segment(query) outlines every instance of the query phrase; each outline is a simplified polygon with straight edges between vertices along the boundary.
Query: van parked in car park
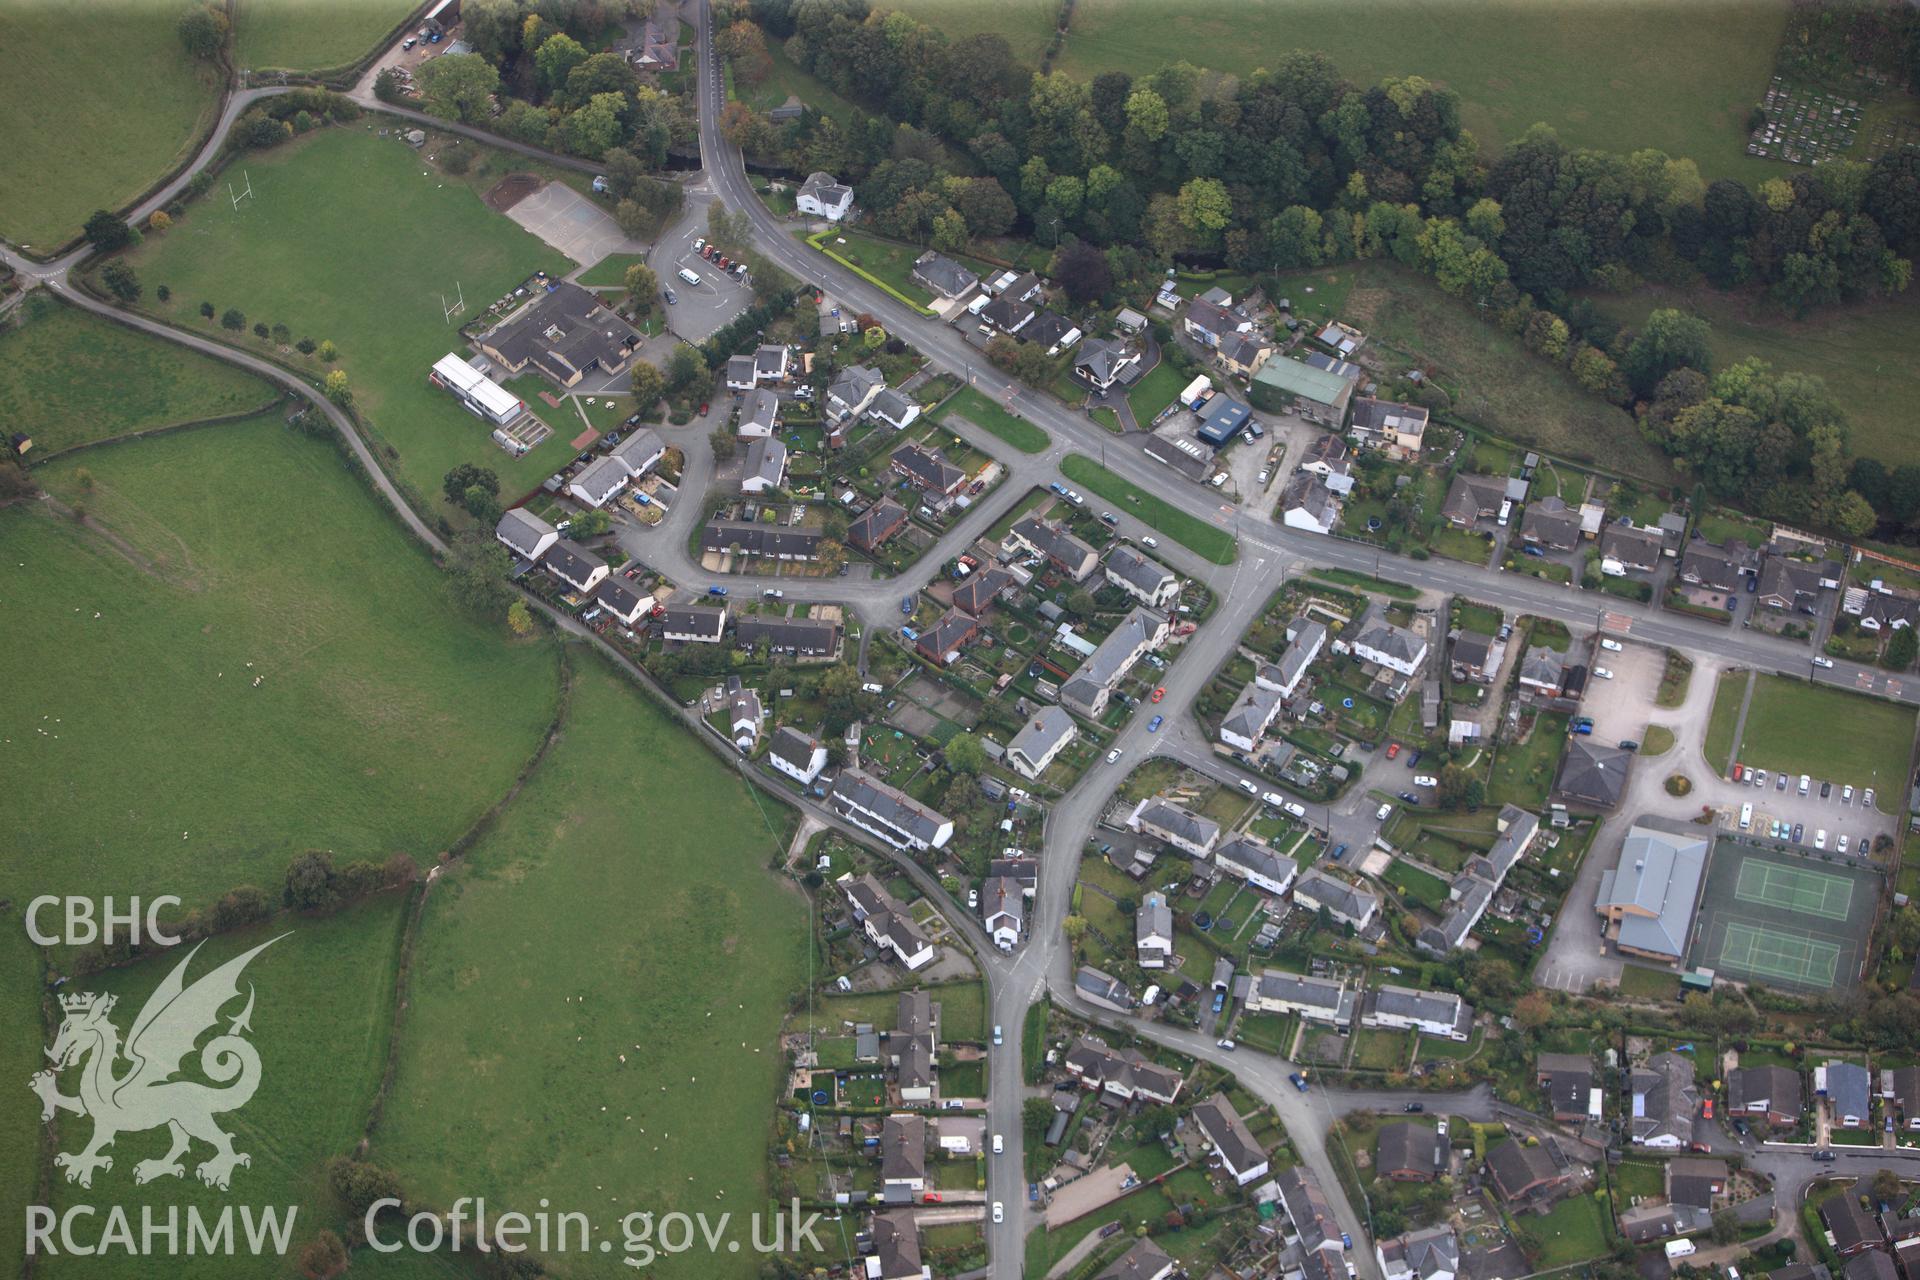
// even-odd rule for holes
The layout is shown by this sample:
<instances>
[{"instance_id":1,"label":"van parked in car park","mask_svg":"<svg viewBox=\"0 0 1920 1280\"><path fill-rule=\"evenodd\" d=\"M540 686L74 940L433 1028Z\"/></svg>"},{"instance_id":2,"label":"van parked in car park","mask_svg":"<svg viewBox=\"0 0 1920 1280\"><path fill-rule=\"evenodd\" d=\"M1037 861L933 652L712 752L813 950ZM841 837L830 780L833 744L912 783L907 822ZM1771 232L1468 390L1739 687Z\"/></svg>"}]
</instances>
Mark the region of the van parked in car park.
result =
<instances>
[{"instance_id":1,"label":"van parked in car park","mask_svg":"<svg viewBox=\"0 0 1920 1280\"><path fill-rule=\"evenodd\" d=\"M690 269L682 267L678 271L678 276L685 282L690 285L697 285L701 282L698 274Z\"/></svg>"}]
</instances>

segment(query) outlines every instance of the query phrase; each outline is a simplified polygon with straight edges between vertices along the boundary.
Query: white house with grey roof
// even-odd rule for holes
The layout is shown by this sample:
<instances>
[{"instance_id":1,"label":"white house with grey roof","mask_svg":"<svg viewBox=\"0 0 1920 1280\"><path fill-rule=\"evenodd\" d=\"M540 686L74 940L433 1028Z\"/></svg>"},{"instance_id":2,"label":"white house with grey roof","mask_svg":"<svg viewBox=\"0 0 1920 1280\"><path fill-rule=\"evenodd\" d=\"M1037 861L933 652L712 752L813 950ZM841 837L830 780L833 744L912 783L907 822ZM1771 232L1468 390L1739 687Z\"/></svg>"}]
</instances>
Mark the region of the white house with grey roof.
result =
<instances>
[{"instance_id":1,"label":"white house with grey roof","mask_svg":"<svg viewBox=\"0 0 1920 1280\"><path fill-rule=\"evenodd\" d=\"M660 616L659 625L663 638L670 641L689 643L718 643L723 637L727 614L726 606L668 606Z\"/></svg>"},{"instance_id":2,"label":"white house with grey roof","mask_svg":"<svg viewBox=\"0 0 1920 1280\"><path fill-rule=\"evenodd\" d=\"M1685 954L1711 842L1696 826L1658 819L1644 818L1629 827L1616 868L1603 871L1596 899L1596 911L1609 921L1607 929L1619 950L1677 964Z\"/></svg>"},{"instance_id":3,"label":"white house with grey roof","mask_svg":"<svg viewBox=\"0 0 1920 1280\"><path fill-rule=\"evenodd\" d=\"M1097 555L1090 546L1057 525L1031 516L1016 521L1002 542L1003 554L1011 555L1023 553L1039 557L1078 583L1091 574L1097 563Z\"/></svg>"},{"instance_id":4,"label":"white house with grey roof","mask_svg":"<svg viewBox=\"0 0 1920 1280\"><path fill-rule=\"evenodd\" d=\"M943 847L953 834L953 821L857 768L842 769L827 797L828 807L842 818L898 848L923 852Z\"/></svg>"},{"instance_id":5,"label":"white house with grey roof","mask_svg":"<svg viewBox=\"0 0 1920 1280\"><path fill-rule=\"evenodd\" d=\"M1244 880L1250 885L1277 896L1285 894L1297 875L1297 865L1291 858L1281 855L1269 845L1255 837L1242 835L1217 844L1214 850L1215 865L1222 871Z\"/></svg>"},{"instance_id":6,"label":"white house with grey roof","mask_svg":"<svg viewBox=\"0 0 1920 1280\"><path fill-rule=\"evenodd\" d=\"M755 439L750 445L745 456L740 486L742 494L757 495L775 492L785 486L788 461L788 450L782 441L773 438Z\"/></svg>"},{"instance_id":7,"label":"white house with grey roof","mask_svg":"<svg viewBox=\"0 0 1920 1280\"><path fill-rule=\"evenodd\" d=\"M1179 593L1179 580L1173 572L1130 546L1119 544L1109 552L1105 565L1105 579L1147 608L1165 609Z\"/></svg>"},{"instance_id":8,"label":"white house with grey roof","mask_svg":"<svg viewBox=\"0 0 1920 1280\"><path fill-rule=\"evenodd\" d=\"M856 920L872 943L890 953L909 971L916 971L931 963L935 956L935 949L902 903L871 875L854 876L847 872L838 882Z\"/></svg>"},{"instance_id":9,"label":"white house with grey roof","mask_svg":"<svg viewBox=\"0 0 1920 1280\"><path fill-rule=\"evenodd\" d=\"M1375 1249L1383 1280L1455 1280L1461 1270L1461 1256L1457 1237L1450 1226L1440 1225L1423 1228L1377 1242Z\"/></svg>"},{"instance_id":10,"label":"white house with grey roof","mask_svg":"<svg viewBox=\"0 0 1920 1280\"><path fill-rule=\"evenodd\" d=\"M757 388L747 393L742 404L735 435L742 439L759 439L772 437L778 431L780 402L775 392L762 388Z\"/></svg>"},{"instance_id":11,"label":"white house with grey roof","mask_svg":"<svg viewBox=\"0 0 1920 1280\"><path fill-rule=\"evenodd\" d=\"M817 171L809 175L796 194L795 206L798 213L836 223L843 219L852 208L854 192L850 187L840 183L831 174Z\"/></svg>"},{"instance_id":12,"label":"white house with grey roof","mask_svg":"<svg viewBox=\"0 0 1920 1280\"><path fill-rule=\"evenodd\" d=\"M1131 994L1125 984L1101 970L1083 965L1075 972L1075 993L1087 1002L1114 1012L1130 1013L1133 1006Z\"/></svg>"},{"instance_id":13,"label":"white house with grey roof","mask_svg":"<svg viewBox=\"0 0 1920 1280\"><path fill-rule=\"evenodd\" d=\"M870 416L877 419L897 431L903 430L917 420L921 412L921 406L914 400L895 388L883 388L873 399L868 410Z\"/></svg>"},{"instance_id":14,"label":"white house with grey roof","mask_svg":"<svg viewBox=\"0 0 1920 1280\"><path fill-rule=\"evenodd\" d=\"M1218 824L1177 804L1157 797L1148 797L1138 803L1125 822L1129 829L1160 840L1199 860L1204 860L1211 854L1220 836Z\"/></svg>"},{"instance_id":15,"label":"white house with grey roof","mask_svg":"<svg viewBox=\"0 0 1920 1280\"><path fill-rule=\"evenodd\" d=\"M1630 1074L1630 1112L1629 1131L1633 1144L1659 1150L1683 1150L1691 1143L1694 1117L1698 1108L1699 1096L1695 1083L1695 1067L1691 1059L1678 1053L1664 1052L1650 1059L1644 1066L1633 1069Z\"/></svg>"},{"instance_id":16,"label":"white house with grey roof","mask_svg":"<svg viewBox=\"0 0 1920 1280\"><path fill-rule=\"evenodd\" d=\"M1310 1020L1346 1025L1352 1022L1356 999L1344 980L1268 969L1249 981L1245 1004L1252 1012L1297 1013Z\"/></svg>"},{"instance_id":17,"label":"white house with grey roof","mask_svg":"<svg viewBox=\"0 0 1920 1280\"><path fill-rule=\"evenodd\" d=\"M1060 690L1060 702L1090 719L1098 719L1104 712L1113 691L1143 655L1162 646L1171 631L1165 615L1137 607L1112 630Z\"/></svg>"},{"instance_id":18,"label":"white house with grey roof","mask_svg":"<svg viewBox=\"0 0 1920 1280\"><path fill-rule=\"evenodd\" d=\"M1145 894L1135 914L1136 936L1136 962L1142 969L1159 969L1167 967L1172 958L1174 947L1173 915L1164 893L1153 891Z\"/></svg>"},{"instance_id":19,"label":"white house with grey roof","mask_svg":"<svg viewBox=\"0 0 1920 1280\"><path fill-rule=\"evenodd\" d=\"M1279 690L1263 685L1257 679L1249 682L1222 720L1219 732L1221 742L1240 751L1250 753L1256 750L1259 742L1270 727L1282 708L1284 696Z\"/></svg>"},{"instance_id":20,"label":"white house with grey roof","mask_svg":"<svg viewBox=\"0 0 1920 1280\"><path fill-rule=\"evenodd\" d=\"M831 423L856 418L865 413L877 395L886 388L885 377L879 370L870 366L854 365L841 368L828 385L823 405L824 414Z\"/></svg>"},{"instance_id":21,"label":"white house with grey roof","mask_svg":"<svg viewBox=\"0 0 1920 1280\"><path fill-rule=\"evenodd\" d=\"M513 508L503 513L496 525L496 539L515 556L530 562L538 562L544 554L559 542L560 536L555 528L542 518L523 508Z\"/></svg>"},{"instance_id":22,"label":"white house with grey roof","mask_svg":"<svg viewBox=\"0 0 1920 1280\"><path fill-rule=\"evenodd\" d=\"M1278 663L1263 664L1256 672L1255 683L1291 698L1311 664L1321 651L1328 637L1327 629L1323 623L1310 619L1296 619L1288 628L1289 644Z\"/></svg>"},{"instance_id":23,"label":"white house with grey roof","mask_svg":"<svg viewBox=\"0 0 1920 1280\"><path fill-rule=\"evenodd\" d=\"M1350 925L1357 931L1367 929L1380 910L1380 899L1373 893L1314 870L1300 877L1293 887L1294 902L1314 911L1324 909L1335 922Z\"/></svg>"},{"instance_id":24,"label":"white house with grey roof","mask_svg":"<svg viewBox=\"0 0 1920 1280\"><path fill-rule=\"evenodd\" d=\"M625 627L632 627L655 607L656 599L652 594L636 589L628 580L611 576L601 582L595 593L594 602Z\"/></svg>"},{"instance_id":25,"label":"white house with grey roof","mask_svg":"<svg viewBox=\"0 0 1920 1280\"><path fill-rule=\"evenodd\" d=\"M1073 365L1073 374L1098 392L1105 393L1141 360L1141 353L1120 342L1101 338L1085 340L1076 355Z\"/></svg>"},{"instance_id":26,"label":"white house with grey roof","mask_svg":"<svg viewBox=\"0 0 1920 1280\"><path fill-rule=\"evenodd\" d=\"M1072 716L1058 706L1042 706L1024 719L1021 729L1010 739L1006 747L1005 760L1009 767L1030 780L1037 779L1053 761L1077 736L1077 726Z\"/></svg>"},{"instance_id":27,"label":"white house with grey roof","mask_svg":"<svg viewBox=\"0 0 1920 1280\"><path fill-rule=\"evenodd\" d=\"M1028 890L1015 878L1004 876L991 876L984 882L980 899L983 924L997 946L1008 952L1020 942L1027 918Z\"/></svg>"},{"instance_id":28,"label":"white house with grey roof","mask_svg":"<svg viewBox=\"0 0 1920 1280\"><path fill-rule=\"evenodd\" d=\"M1359 660L1376 664L1410 678L1418 673L1427 656L1427 640L1406 629L1376 617L1365 624L1351 643L1352 652Z\"/></svg>"},{"instance_id":29,"label":"white house with grey roof","mask_svg":"<svg viewBox=\"0 0 1920 1280\"><path fill-rule=\"evenodd\" d=\"M609 576L609 569L605 561L591 552L568 539L560 538L547 552L543 559L543 566L552 576L581 593L591 592Z\"/></svg>"},{"instance_id":30,"label":"white house with grey roof","mask_svg":"<svg viewBox=\"0 0 1920 1280\"><path fill-rule=\"evenodd\" d=\"M1401 1030L1415 1030L1427 1035L1463 1042L1469 1039L1473 1021L1473 1009L1458 994L1387 985L1367 993L1362 1005L1361 1022L1362 1027Z\"/></svg>"},{"instance_id":31,"label":"white house with grey roof","mask_svg":"<svg viewBox=\"0 0 1920 1280\"><path fill-rule=\"evenodd\" d=\"M916 260L911 273L914 280L942 298L959 299L980 284L975 273L949 258L934 251L929 251Z\"/></svg>"},{"instance_id":32,"label":"white house with grey roof","mask_svg":"<svg viewBox=\"0 0 1920 1280\"><path fill-rule=\"evenodd\" d=\"M622 461L610 456L601 456L585 466L568 482L567 491L573 498L590 507L597 509L603 506L623 489L633 477Z\"/></svg>"},{"instance_id":33,"label":"white house with grey roof","mask_svg":"<svg viewBox=\"0 0 1920 1280\"><path fill-rule=\"evenodd\" d=\"M730 676L724 687L731 740L743 754L749 753L758 741L765 716L763 705L757 690L745 686L738 676Z\"/></svg>"},{"instance_id":34,"label":"white house with grey roof","mask_svg":"<svg viewBox=\"0 0 1920 1280\"><path fill-rule=\"evenodd\" d=\"M1267 1154L1224 1094L1217 1092L1193 1108L1192 1117L1237 1186L1244 1186L1267 1173L1270 1167Z\"/></svg>"},{"instance_id":35,"label":"white house with grey roof","mask_svg":"<svg viewBox=\"0 0 1920 1280\"><path fill-rule=\"evenodd\" d=\"M828 757L827 750L817 738L802 733L790 726L783 726L772 735L766 759L775 769L804 786L812 784L825 767Z\"/></svg>"},{"instance_id":36,"label":"white house with grey roof","mask_svg":"<svg viewBox=\"0 0 1920 1280\"><path fill-rule=\"evenodd\" d=\"M1536 816L1509 804L1503 806L1498 816L1496 841L1485 855L1474 856L1449 886L1449 901L1438 924L1422 929L1415 942L1421 949L1440 956L1462 945L1512 868L1529 849L1540 827Z\"/></svg>"}]
</instances>

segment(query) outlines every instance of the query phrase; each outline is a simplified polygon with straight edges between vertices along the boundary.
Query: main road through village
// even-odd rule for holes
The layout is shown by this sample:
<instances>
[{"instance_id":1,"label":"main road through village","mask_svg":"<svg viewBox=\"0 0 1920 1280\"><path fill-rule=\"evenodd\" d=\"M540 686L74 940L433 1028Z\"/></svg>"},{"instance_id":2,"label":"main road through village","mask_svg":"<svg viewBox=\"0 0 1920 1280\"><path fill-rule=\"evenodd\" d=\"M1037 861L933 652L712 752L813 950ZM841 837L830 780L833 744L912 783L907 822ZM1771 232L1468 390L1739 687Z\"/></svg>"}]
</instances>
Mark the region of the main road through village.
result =
<instances>
[{"instance_id":1,"label":"main road through village","mask_svg":"<svg viewBox=\"0 0 1920 1280\"><path fill-rule=\"evenodd\" d=\"M988 1196L1004 1205L1004 1221L986 1224L991 1276L1020 1277L1025 1237L1033 1228L1023 1174L1023 1015L1043 995L1073 1013L1231 1071L1278 1114L1303 1162L1315 1172L1346 1232L1363 1242L1364 1207L1349 1203L1323 1144L1330 1120L1353 1108L1396 1108L1398 1095L1323 1089L1300 1093L1287 1080L1295 1065L1271 1054L1223 1050L1208 1036L1094 1009L1076 998L1062 926L1082 851L1124 774L1144 755L1161 752L1228 780L1245 776L1214 752L1188 709L1273 592L1290 576L1315 565L1381 574L1437 593L1455 593L1591 630L1609 613L1638 641L1850 687L1873 687L1907 701L1920 701L1920 687L1886 688L1869 669L1843 664L1825 673L1811 667L1805 647L1672 614L1466 563L1402 558L1367 545L1285 529L1259 513L1249 515L1180 479L1055 399L1013 383L981 358L950 325L907 306L821 255L805 250L752 191L742 157L717 127L724 94L707 0L697 0L699 135L704 180L724 203L751 216L756 245L771 261L908 339L936 366L964 379L1049 434L1049 448L1022 456L983 436L977 441L1006 464L1011 494L1060 479L1059 464L1071 451L1102 458L1112 472L1234 535L1239 555L1231 566L1216 566L1165 538L1159 556L1217 593L1219 609L1186 645L1166 677L1166 732L1149 735L1137 715L1112 740L1120 762L1097 764L1051 806L1044 821L1038 905L1026 944L1011 953L999 951L957 903L946 913L973 953L988 985L990 1016L1003 1041L990 1049L988 1113L991 1130L1005 1137L1005 1154L990 1158ZM304 397L326 415L409 530L438 555L447 548L418 512L411 510L351 421L303 378L260 357L105 303L68 278L87 256L85 245L45 263L0 243L0 256L22 279L107 318L248 369ZM872 632L921 580L779 582L790 598L839 601L856 609ZM193 175L216 159L234 122L253 103L284 89L250 89L231 93L206 144L185 169L125 213L134 224L179 195ZM351 94L363 106L573 169L592 171L596 166L375 100L371 70ZM686 586L712 578L688 555L686 533L702 502L677 503L674 517L649 548L654 567ZM1815 1169L1802 1149L1749 1149L1748 1164L1776 1176L1776 1209L1790 1216ZM1338 841L1369 842L1375 833L1369 806L1357 795L1339 809L1310 805L1309 819ZM921 563L935 569L982 534L999 512L984 503L955 524ZM1484 1087L1467 1093L1426 1097L1429 1107L1486 1120L1503 1111ZM712 454L697 442L688 452L687 491L698 492L713 472ZM873 842L809 801L778 791L778 797L865 844ZM881 846L929 895L942 895L937 879L913 860ZM1841 1155L1846 1172L1866 1171L1909 1152ZM555 626L607 647L570 616L545 609ZM1381 1280L1371 1252L1358 1247L1351 1257L1366 1280ZM707 736L697 713L667 701L691 733ZM634 676L666 701L664 690L622 660ZM754 578L729 577L742 590L769 585ZM765 784L729 751L737 767L758 786ZM1122 532L1143 532L1123 510Z\"/></svg>"}]
</instances>

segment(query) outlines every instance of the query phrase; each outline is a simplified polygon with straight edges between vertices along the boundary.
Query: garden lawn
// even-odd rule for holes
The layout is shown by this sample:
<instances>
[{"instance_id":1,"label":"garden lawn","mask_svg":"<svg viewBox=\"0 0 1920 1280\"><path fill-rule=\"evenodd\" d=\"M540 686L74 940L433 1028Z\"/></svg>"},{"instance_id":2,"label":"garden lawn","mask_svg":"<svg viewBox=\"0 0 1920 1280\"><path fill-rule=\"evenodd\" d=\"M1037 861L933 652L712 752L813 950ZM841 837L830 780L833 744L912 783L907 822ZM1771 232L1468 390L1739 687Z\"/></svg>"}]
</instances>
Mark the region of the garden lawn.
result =
<instances>
[{"instance_id":1,"label":"garden lawn","mask_svg":"<svg viewBox=\"0 0 1920 1280\"><path fill-rule=\"evenodd\" d=\"M1529 1257L1538 1271L1593 1259L1608 1252L1610 1247L1598 1205L1591 1195L1577 1194L1562 1201L1543 1217L1527 1217L1522 1223L1523 1232L1539 1243L1538 1256Z\"/></svg>"},{"instance_id":2,"label":"garden lawn","mask_svg":"<svg viewBox=\"0 0 1920 1280\"><path fill-rule=\"evenodd\" d=\"M231 336L197 314L202 300L244 312L248 322L286 323L295 335L336 342L361 415L378 438L399 451L388 467L415 490L427 515L453 511L440 495L442 476L459 462L475 462L499 473L504 503L531 490L572 456L567 442L578 434L577 419L534 401L530 406L556 429L549 439L517 461L493 444L487 427L426 378L435 360L466 345L445 321L440 297L459 282L474 317L538 268L564 275L569 261L484 205L469 186L428 169L406 145L352 126L325 130L248 159L254 196L234 209L220 192L194 205L175 229L149 239L131 258L148 287L148 306L168 321L221 337ZM325 366L296 355L289 357L317 380ZM174 290L171 304L152 301L153 288L165 282Z\"/></svg>"},{"instance_id":3,"label":"garden lawn","mask_svg":"<svg viewBox=\"0 0 1920 1280\"><path fill-rule=\"evenodd\" d=\"M1046 450L1051 440L1044 430L1007 412L975 388L966 387L953 396L938 412L936 419L944 425L949 417L955 415L979 428L990 432L1022 452L1031 454Z\"/></svg>"},{"instance_id":4,"label":"garden lawn","mask_svg":"<svg viewBox=\"0 0 1920 1280\"><path fill-rule=\"evenodd\" d=\"M175 30L185 6L174 0L126 0L105 17L84 7L49 3L45 0L0 0L0 47L7 51L7 73L0 81L0 118L7 122L5 160L0 162L0 237L43 254L79 234L83 222L96 208L123 208L187 158L213 116L217 94L213 69L188 58Z\"/></svg>"},{"instance_id":5,"label":"garden lawn","mask_svg":"<svg viewBox=\"0 0 1920 1280\"><path fill-rule=\"evenodd\" d=\"M1233 535L1177 508L1110 471L1088 457L1074 453L1062 460L1061 471L1069 479L1114 503L1126 503L1133 516L1216 564L1232 564L1237 554Z\"/></svg>"},{"instance_id":6,"label":"garden lawn","mask_svg":"<svg viewBox=\"0 0 1920 1280\"><path fill-rule=\"evenodd\" d=\"M133 330L42 295L25 304L27 323L0 336L0 422L33 438L33 459L65 448L131 432L270 406L278 400L278 390L248 372L156 337Z\"/></svg>"},{"instance_id":7,"label":"garden lawn","mask_svg":"<svg viewBox=\"0 0 1920 1280\"><path fill-rule=\"evenodd\" d=\"M348 66L368 54L415 8L406 0L334 0L322 6L309 0L239 0L235 47L238 66L256 69L326 70Z\"/></svg>"},{"instance_id":8,"label":"garden lawn","mask_svg":"<svg viewBox=\"0 0 1920 1280\"><path fill-rule=\"evenodd\" d=\"M1384 879L1397 888L1413 902L1436 912L1442 910L1448 901L1449 888L1446 882L1420 868L1396 858L1384 874Z\"/></svg>"},{"instance_id":9,"label":"garden lawn","mask_svg":"<svg viewBox=\"0 0 1920 1280\"><path fill-rule=\"evenodd\" d=\"M1179 58L1239 76L1275 65L1283 54L1305 47L1326 53L1345 76L1366 87L1387 76L1422 75L1460 94L1462 123L1490 152L1544 121L1568 144L1624 152L1647 146L1696 160L1705 177L1764 178L1779 170L1744 154L1747 114L1766 85L1783 30L1785 6L1772 0L1715 0L1698 6L1615 5L1546 6L1514 0L1467 6L1419 0L1347 8L1309 0L1247 0L1228 6L1207 0L1078 0L1055 69L1085 80L1110 69L1143 77ZM1000 0L957 22L954 30L975 31L989 15L1023 33L1031 22L1048 22L1058 9L1050 0L1024 0L1031 16L1010 0ZM907 10L951 20L960 0L908 0Z\"/></svg>"},{"instance_id":10,"label":"garden lawn","mask_svg":"<svg viewBox=\"0 0 1920 1280\"><path fill-rule=\"evenodd\" d=\"M1678 978L1673 972L1628 963L1623 969L1618 987L1622 995L1646 999L1669 1000L1675 999L1679 993Z\"/></svg>"},{"instance_id":11,"label":"garden lawn","mask_svg":"<svg viewBox=\"0 0 1920 1280\"><path fill-rule=\"evenodd\" d=\"M9 779L9 857L0 861L0 900L56 891L91 896L172 893L200 907L241 882L274 890L291 858L308 847L375 861L403 851L425 866L505 792L550 723L556 690L555 652L545 641L507 642L504 626L473 623L448 603L444 578L346 471L333 444L293 435L273 415L84 454L94 487L82 495L73 458L37 469L36 478L61 500L84 502L99 533L31 506L1 511L0 639L14 659L0 713L0 769Z\"/></svg>"},{"instance_id":12,"label":"garden lawn","mask_svg":"<svg viewBox=\"0 0 1920 1280\"><path fill-rule=\"evenodd\" d=\"M1549 713L1538 717L1527 741L1520 745L1506 744L1499 748L1488 779L1487 800L1492 805L1511 803L1530 809L1537 808L1544 802L1566 742L1569 719L1565 714Z\"/></svg>"},{"instance_id":13,"label":"garden lawn","mask_svg":"<svg viewBox=\"0 0 1920 1280\"><path fill-rule=\"evenodd\" d=\"M1181 391L1191 382L1191 375L1184 375L1164 357L1127 392L1127 400L1137 424L1143 430L1149 427L1160 412L1172 404Z\"/></svg>"},{"instance_id":14,"label":"garden lawn","mask_svg":"<svg viewBox=\"0 0 1920 1280\"><path fill-rule=\"evenodd\" d=\"M252 988L249 1041L260 1056L260 1086L245 1107L218 1115L218 1122L252 1163L234 1170L228 1193L204 1186L194 1170L213 1150L197 1141L183 1158L186 1174L134 1185L134 1164L166 1154L166 1134L153 1130L123 1133L112 1146L113 1169L97 1174L91 1191L55 1178L50 1191L54 1213L110 1195L138 1223L142 1206L163 1218L170 1206L216 1212L230 1200L257 1206L299 1206L288 1256L269 1262L241 1254L195 1257L189 1269L197 1277L296 1276L298 1248L324 1225L345 1234L349 1228L325 1180L324 1164L332 1156L350 1154L363 1134L387 1058L400 942L410 894L390 891L326 919L288 916L208 940L195 954L185 978L189 982L245 951L279 937L246 966L239 996L224 1008L222 1026L241 1011ZM183 947L86 979L81 989L116 996L115 1023L125 1032L161 980L186 959L189 948ZM152 1260L109 1249L99 1257L49 1256L40 1259L35 1273L53 1280L69 1277L147 1277L156 1274ZM93 1130L90 1118L63 1117L57 1131L57 1150L79 1151ZM38 1114L38 1102L22 1090L4 1106ZM189 1055L184 1073L198 1079L200 1057ZM61 1084L72 1093L79 1074L69 1070Z\"/></svg>"},{"instance_id":15,"label":"garden lawn","mask_svg":"<svg viewBox=\"0 0 1920 1280\"><path fill-rule=\"evenodd\" d=\"M1776 675L1759 676L1736 757L1744 764L1881 789L1904 787L1915 731L1914 708L1827 686L1818 686Z\"/></svg>"},{"instance_id":16,"label":"garden lawn","mask_svg":"<svg viewBox=\"0 0 1920 1280\"><path fill-rule=\"evenodd\" d=\"M891 241L849 229L837 228L818 240L818 247L828 254L871 276L886 287L913 304L927 309L934 295L912 278L914 263L923 251L911 245Z\"/></svg>"},{"instance_id":17,"label":"garden lawn","mask_svg":"<svg viewBox=\"0 0 1920 1280\"><path fill-rule=\"evenodd\" d=\"M765 869L788 843L793 823L788 810L754 795L717 757L689 742L679 725L591 651L578 654L566 731L499 822L433 890L414 960L410 1010L393 1096L372 1149L424 1203L444 1207L463 1194L530 1210L541 1196L592 1213L603 1230L630 1210L745 1212L763 1201L770 1111L785 1069L776 1038L789 996L805 981L808 918L806 902ZM660 1260L650 1269L664 1276L752 1277L762 1260L743 1252ZM624 1275L617 1254L564 1259L565 1275Z\"/></svg>"}]
</instances>

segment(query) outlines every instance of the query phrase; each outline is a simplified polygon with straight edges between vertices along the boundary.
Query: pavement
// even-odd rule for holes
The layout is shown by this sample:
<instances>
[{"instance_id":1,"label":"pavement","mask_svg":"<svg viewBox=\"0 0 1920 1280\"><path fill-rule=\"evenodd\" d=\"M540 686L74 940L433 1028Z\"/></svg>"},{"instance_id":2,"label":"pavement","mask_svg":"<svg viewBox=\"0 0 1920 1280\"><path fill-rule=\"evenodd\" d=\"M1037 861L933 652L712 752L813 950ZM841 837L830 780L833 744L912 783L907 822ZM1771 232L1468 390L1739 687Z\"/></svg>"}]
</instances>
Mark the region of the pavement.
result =
<instances>
[{"instance_id":1,"label":"pavement","mask_svg":"<svg viewBox=\"0 0 1920 1280\"><path fill-rule=\"evenodd\" d=\"M562 182L549 182L508 208L506 216L563 254L579 263L593 265L611 254L646 252L647 244L628 238L608 210Z\"/></svg>"}]
</instances>

